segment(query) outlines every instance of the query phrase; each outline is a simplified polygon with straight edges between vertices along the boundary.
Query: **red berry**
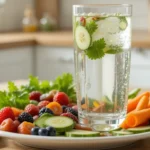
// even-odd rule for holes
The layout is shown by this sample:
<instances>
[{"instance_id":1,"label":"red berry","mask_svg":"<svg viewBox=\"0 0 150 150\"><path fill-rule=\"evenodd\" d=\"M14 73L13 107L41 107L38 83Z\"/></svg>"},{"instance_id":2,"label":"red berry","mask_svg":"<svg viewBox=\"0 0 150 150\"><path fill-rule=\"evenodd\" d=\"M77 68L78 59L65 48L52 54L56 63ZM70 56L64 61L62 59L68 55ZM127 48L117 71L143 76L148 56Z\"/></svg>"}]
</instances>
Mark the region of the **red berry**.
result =
<instances>
[{"instance_id":1,"label":"red berry","mask_svg":"<svg viewBox=\"0 0 150 150\"><path fill-rule=\"evenodd\" d=\"M4 131L13 132L17 132L17 129L19 124L15 124L17 123L15 122L10 118L5 119L3 122L2 122L0 126L0 130Z\"/></svg>"},{"instance_id":2,"label":"red berry","mask_svg":"<svg viewBox=\"0 0 150 150\"><path fill-rule=\"evenodd\" d=\"M83 26L87 25L86 24L86 19L83 17L81 17L80 20L80 24Z\"/></svg>"},{"instance_id":3,"label":"red berry","mask_svg":"<svg viewBox=\"0 0 150 150\"><path fill-rule=\"evenodd\" d=\"M78 107L79 106L75 105L71 107L73 108L73 109L77 111L78 111Z\"/></svg>"},{"instance_id":4,"label":"red berry","mask_svg":"<svg viewBox=\"0 0 150 150\"><path fill-rule=\"evenodd\" d=\"M4 108L0 110L0 125L5 119L10 118L13 120L15 120L15 116L11 108L9 107L4 107Z\"/></svg>"},{"instance_id":5,"label":"red berry","mask_svg":"<svg viewBox=\"0 0 150 150\"><path fill-rule=\"evenodd\" d=\"M37 106L39 107L39 109L43 108L44 107L50 103L50 102L45 100L40 102L39 102Z\"/></svg>"},{"instance_id":6,"label":"red berry","mask_svg":"<svg viewBox=\"0 0 150 150\"><path fill-rule=\"evenodd\" d=\"M69 97L63 92L59 92L54 96L53 101L57 102L61 105L66 105L66 107L69 103Z\"/></svg>"},{"instance_id":7,"label":"red berry","mask_svg":"<svg viewBox=\"0 0 150 150\"><path fill-rule=\"evenodd\" d=\"M29 95L29 99L31 100L35 100L39 102L40 101L40 97L42 94L38 91L32 91Z\"/></svg>"},{"instance_id":8,"label":"red berry","mask_svg":"<svg viewBox=\"0 0 150 150\"><path fill-rule=\"evenodd\" d=\"M52 102L55 95L58 91L56 90L52 90L48 93L42 94L40 97L41 102L42 101L46 100L47 101Z\"/></svg>"},{"instance_id":9,"label":"red berry","mask_svg":"<svg viewBox=\"0 0 150 150\"><path fill-rule=\"evenodd\" d=\"M26 110L24 111L32 115L33 116L38 115L39 111L39 107L34 105L35 104L28 104L25 108L24 110Z\"/></svg>"},{"instance_id":10,"label":"red berry","mask_svg":"<svg viewBox=\"0 0 150 150\"><path fill-rule=\"evenodd\" d=\"M66 113L62 113L61 116L65 116L70 118L73 119L77 124L78 122L78 121L77 117L72 114L68 112Z\"/></svg>"}]
</instances>

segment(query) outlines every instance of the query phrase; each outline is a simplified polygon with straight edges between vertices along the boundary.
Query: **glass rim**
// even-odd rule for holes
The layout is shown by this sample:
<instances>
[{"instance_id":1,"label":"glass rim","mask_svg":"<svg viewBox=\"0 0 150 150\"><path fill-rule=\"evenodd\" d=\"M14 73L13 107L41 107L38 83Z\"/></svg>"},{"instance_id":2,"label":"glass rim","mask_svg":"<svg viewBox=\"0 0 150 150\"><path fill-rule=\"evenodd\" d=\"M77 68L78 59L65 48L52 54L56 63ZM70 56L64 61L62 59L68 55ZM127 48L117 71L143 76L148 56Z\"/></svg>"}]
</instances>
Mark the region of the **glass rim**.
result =
<instances>
[{"instance_id":1,"label":"glass rim","mask_svg":"<svg viewBox=\"0 0 150 150\"><path fill-rule=\"evenodd\" d=\"M78 4L80 5L76 4L78 5L73 5L73 7L111 7L109 6L114 7L132 7L132 4Z\"/></svg>"}]
</instances>

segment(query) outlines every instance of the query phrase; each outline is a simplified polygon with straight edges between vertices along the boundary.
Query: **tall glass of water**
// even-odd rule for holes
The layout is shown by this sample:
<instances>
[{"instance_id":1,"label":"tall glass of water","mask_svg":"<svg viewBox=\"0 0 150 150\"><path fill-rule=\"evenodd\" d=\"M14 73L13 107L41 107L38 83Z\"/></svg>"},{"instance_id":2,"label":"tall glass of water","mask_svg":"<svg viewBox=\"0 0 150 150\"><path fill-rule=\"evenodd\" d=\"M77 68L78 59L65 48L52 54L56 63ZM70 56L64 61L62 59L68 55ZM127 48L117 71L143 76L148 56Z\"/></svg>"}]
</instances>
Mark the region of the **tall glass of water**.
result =
<instances>
[{"instance_id":1,"label":"tall glass of water","mask_svg":"<svg viewBox=\"0 0 150 150\"><path fill-rule=\"evenodd\" d=\"M77 100L79 117L79 121L82 125L91 127L93 130L102 131L106 131L117 128L120 123L122 122L126 115L127 107L128 91L130 68L130 59L131 37L131 22L132 6L127 4L120 4L110 5L73 5L73 27L74 47L75 69L75 79L77 95Z\"/></svg>"}]
</instances>

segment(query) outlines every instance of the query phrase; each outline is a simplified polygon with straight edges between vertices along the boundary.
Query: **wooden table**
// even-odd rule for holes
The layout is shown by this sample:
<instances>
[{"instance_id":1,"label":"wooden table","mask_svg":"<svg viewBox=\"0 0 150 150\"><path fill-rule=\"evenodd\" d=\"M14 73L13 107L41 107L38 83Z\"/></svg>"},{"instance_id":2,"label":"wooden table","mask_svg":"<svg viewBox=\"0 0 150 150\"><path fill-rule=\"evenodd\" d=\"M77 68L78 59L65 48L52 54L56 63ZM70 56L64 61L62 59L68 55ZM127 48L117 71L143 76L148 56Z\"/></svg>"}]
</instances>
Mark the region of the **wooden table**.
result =
<instances>
[{"instance_id":1,"label":"wooden table","mask_svg":"<svg viewBox=\"0 0 150 150\"><path fill-rule=\"evenodd\" d=\"M13 140L8 139L4 138L0 138L0 150L39 150L39 149L27 147L14 142ZM150 150L150 138L144 140L138 141L130 145L119 148L115 148L112 150Z\"/></svg>"}]
</instances>

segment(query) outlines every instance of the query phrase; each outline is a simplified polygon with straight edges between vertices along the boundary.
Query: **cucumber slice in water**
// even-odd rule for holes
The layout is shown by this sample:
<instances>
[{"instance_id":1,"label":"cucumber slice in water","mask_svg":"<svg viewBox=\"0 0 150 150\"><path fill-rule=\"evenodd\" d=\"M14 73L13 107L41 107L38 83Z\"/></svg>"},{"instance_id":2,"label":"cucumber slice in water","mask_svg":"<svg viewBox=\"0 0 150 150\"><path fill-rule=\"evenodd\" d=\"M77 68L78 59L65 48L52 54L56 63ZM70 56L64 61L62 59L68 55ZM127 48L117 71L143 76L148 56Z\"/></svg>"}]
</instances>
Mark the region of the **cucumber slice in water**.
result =
<instances>
[{"instance_id":1,"label":"cucumber slice in water","mask_svg":"<svg viewBox=\"0 0 150 150\"><path fill-rule=\"evenodd\" d=\"M146 132L150 131L150 126L140 126L142 127L129 128L128 127L127 131L135 133L139 133Z\"/></svg>"},{"instance_id":2,"label":"cucumber slice in water","mask_svg":"<svg viewBox=\"0 0 150 150\"><path fill-rule=\"evenodd\" d=\"M67 132L64 134L68 137L95 137L100 136L100 133L98 132L93 131L79 130L72 130Z\"/></svg>"},{"instance_id":3,"label":"cucumber slice in water","mask_svg":"<svg viewBox=\"0 0 150 150\"><path fill-rule=\"evenodd\" d=\"M128 25L127 21L125 17L121 17L120 20L119 26L120 30L125 30L126 29Z\"/></svg>"},{"instance_id":4,"label":"cucumber slice in water","mask_svg":"<svg viewBox=\"0 0 150 150\"><path fill-rule=\"evenodd\" d=\"M88 32L85 27L81 26L77 26L75 32L75 37L76 43L79 49L84 50L85 50L90 46L91 40L90 34Z\"/></svg>"},{"instance_id":5,"label":"cucumber slice in water","mask_svg":"<svg viewBox=\"0 0 150 150\"><path fill-rule=\"evenodd\" d=\"M47 118L44 123L45 126L51 126L55 128L57 132L63 132L71 130L74 128L74 121L71 119L67 117L61 116L54 116Z\"/></svg>"}]
</instances>

